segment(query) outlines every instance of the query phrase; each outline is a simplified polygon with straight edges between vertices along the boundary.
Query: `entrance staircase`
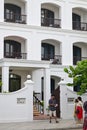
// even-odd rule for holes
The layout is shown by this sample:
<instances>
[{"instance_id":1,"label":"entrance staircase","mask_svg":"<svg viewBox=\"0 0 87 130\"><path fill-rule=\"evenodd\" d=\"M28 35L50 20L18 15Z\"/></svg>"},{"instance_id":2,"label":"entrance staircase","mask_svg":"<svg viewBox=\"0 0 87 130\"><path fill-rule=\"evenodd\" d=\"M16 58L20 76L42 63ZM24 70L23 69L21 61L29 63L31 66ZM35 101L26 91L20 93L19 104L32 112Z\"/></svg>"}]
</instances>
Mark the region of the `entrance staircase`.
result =
<instances>
[{"instance_id":1,"label":"entrance staircase","mask_svg":"<svg viewBox=\"0 0 87 130\"><path fill-rule=\"evenodd\" d=\"M33 96L33 119L36 120L44 120L50 118L46 115L44 115L44 110L43 112L44 109L43 102L38 99L37 94L34 93Z\"/></svg>"}]
</instances>

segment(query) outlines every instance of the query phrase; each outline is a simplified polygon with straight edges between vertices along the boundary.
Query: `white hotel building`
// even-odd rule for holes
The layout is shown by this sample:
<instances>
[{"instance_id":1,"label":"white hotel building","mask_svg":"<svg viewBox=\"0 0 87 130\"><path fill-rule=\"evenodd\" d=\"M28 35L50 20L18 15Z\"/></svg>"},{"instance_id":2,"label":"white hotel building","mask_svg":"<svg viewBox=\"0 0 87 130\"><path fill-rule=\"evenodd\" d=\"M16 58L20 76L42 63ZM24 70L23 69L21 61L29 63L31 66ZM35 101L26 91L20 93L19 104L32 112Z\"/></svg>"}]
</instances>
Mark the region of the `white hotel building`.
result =
<instances>
[{"instance_id":1,"label":"white hotel building","mask_svg":"<svg viewBox=\"0 0 87 130\"><path fill-rule=\"evenodd\" d=\"M65 87L61 93L58 87L58 83L64 78L64 82L68 82L69 80L67 76L64 71L64 67L71 65L76 65L76 62L87 58L87 0L0 0L0 39L0 78L2 81L2 86L0 91L2 92L0 95L1 96L0 101L0 111L5 115L0 117L0 121L7 121L7 120L11 121L13 117L14 117L13 121L18 119L18 121L22 120L15 117L12 114L12 118L7 119L6 117L9 117L5 110L1 106L4 99L2 98L6 97L6 102L4 108L9 106L7 102L13 102L10 97L15 93L24 87L24 83L27 75L31 75L31 78L34 83L33 90L37 95L40 100L44 100L44 114L46 109L48 105L48 101L50 97L50 94L54 92L58 88L59 107L59 117L61 118L65 117L63 115L73 107L72 103L69 104L68 101L75 97L76 93L74 90L69 89L70 94L67 101L64 97L67 95ZM68 115L67 118L72 118L72 113L69 113L69 117ZM12 112L12 107L8 113ZM9 96L9 100L7 101L8 96ZM71 106L67 106L67 104L70 105ZM65 112L63 109L64 106Z\"/></svg>"}]
</instances>

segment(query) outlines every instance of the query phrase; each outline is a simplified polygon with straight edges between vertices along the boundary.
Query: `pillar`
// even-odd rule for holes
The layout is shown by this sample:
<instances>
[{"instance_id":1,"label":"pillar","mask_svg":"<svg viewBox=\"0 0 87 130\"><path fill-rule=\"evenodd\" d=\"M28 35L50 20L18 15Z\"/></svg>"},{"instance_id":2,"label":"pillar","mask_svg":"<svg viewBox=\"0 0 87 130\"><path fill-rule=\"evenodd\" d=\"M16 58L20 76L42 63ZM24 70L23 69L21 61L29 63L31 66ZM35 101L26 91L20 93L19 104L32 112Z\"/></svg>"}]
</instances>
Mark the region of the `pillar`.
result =
<instances>
[{"instance_id":1,"label":"pillar","mask_svg":"<svg viewBox=\"0 0 87 130\"><path fill-rule=\"evenodd\" d=\"M30 10L29 5L30 7L29 2L31 1L27 0L25 6L26 11L25 9L26 15L26 22L29 26L29 22L30 12L29 8Z\"/></svg>"},{"instance_id":2,"label":"pillar","mask_svg":"<svg viewBox=\"0 0 87 130\"><path fill-rule=\"evenodd\" d=\"M3 66L2 69L2 92L9 92L9 67L7 66Z\"/></svg>"},{"instance_id":3,"label":"pillar","mask_svg":"<svg viewBox=\"0 0 87 130\"><path fill-rule=\"evenodd\" d=\"M66 119L67 117L67 91L66 82L63 80L61 80L58 84L60 87L60 113L61 111L60 116L61 118Z\"/></svg>"},{"instance_id":4,"label":"pillar","mask_svg":"<svg viewBox=\"0 0 87 130\"><path fill-rule=\"evenodd\" d=\"M61 26L63 29L67 29L72 30L72 8L70 4L68 4L70 3L66 1L65 3L61 8ZM68 15L68 16L67 17L67 15Z\"/></svg>"},{"instance_id":5,"label":"pillar","mask_svg":"<svg viewBox=\"0 0 87 130\"><path fill-rule=\"evenodd\" d=\"M40 3L39 2L35 2L35 0L30 0L32 1L27 0L26 4L26 8L27 20L27 24L29 25L33 25L40 26L41 21L40 20L41 15L40 10L41 10L40 7ZM38 14L38 15L37 16L37 14Z\"/></svg>"},{"instance_id":6,"label":"pillar","mask_svg":"<svg viewBox=\"0 0 87 130\"><path fill-rule=\"evenodd\" d=\"M67 35L62 43L61 47L62 53L62 65L73 65L73 46L71 42L69 41L69 37ZM67 50L66 48L67 45ZM68 53L67 51L68 49Z\"/></svg>"},{"instance_id":7,"label":"pillar","mask_svg":"<svg viewBox=\"0 0 87 130\"><path fill-rule=\"evenodd\" d=\"M1 9L0 13L1 11L0 16L0 22L3 22L4 20L4 0L0 0L0 11Z\"/></svg>"},{"instance_id":8,"label":"pillar","mask_svg":"<svg viewBox=\"0 0 87 130\"><path fill-rule=\"evenodd\" d=\"M48 104L50 97L51 94L50 89L50 69L48 68L47 67L44 71L44 112L46 115L46 108L48 108Z\"/></svg>"},{"instance_id":9,"label":"pillar","mask_svg":"<svg viewBox=\"0 0 87 130\"><path fill-rule=\"evenodd\" d=\"M33 121L33 89L34 83L31 79L31 76L29 75L27 75L27 79L24 83L25 87L28 88L29 92L28 90L28 107L26 108L27 112L27 117L28 121Z\"/></svg>"}]
</instances>

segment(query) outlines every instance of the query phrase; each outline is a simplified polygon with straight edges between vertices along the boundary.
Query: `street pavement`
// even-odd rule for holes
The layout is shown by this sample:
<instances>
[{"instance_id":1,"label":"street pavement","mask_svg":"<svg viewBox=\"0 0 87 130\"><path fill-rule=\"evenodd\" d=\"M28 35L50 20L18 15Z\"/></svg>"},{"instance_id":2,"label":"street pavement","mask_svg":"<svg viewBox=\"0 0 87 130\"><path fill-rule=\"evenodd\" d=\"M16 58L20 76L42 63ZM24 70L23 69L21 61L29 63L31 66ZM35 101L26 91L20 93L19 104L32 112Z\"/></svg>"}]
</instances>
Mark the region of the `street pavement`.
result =
<instances>
[{"instance_id":1,"label":"street pavement","mask_svg":"<svg viewBox=\"0 0 87 130\"><path fill-rule=\"evenodd\" d=\"M55 123L54 119L51 124L50 122L49 124L49 120L35 120L31 122L21 122L17 123L19 122L15 123L17 122L13 123L0 123L0 130L82 130L82 124L75 124L75 121L74 120L70 120L66 119L66 120L59 119L59 123Z\"/></svg>"}]
</instances>

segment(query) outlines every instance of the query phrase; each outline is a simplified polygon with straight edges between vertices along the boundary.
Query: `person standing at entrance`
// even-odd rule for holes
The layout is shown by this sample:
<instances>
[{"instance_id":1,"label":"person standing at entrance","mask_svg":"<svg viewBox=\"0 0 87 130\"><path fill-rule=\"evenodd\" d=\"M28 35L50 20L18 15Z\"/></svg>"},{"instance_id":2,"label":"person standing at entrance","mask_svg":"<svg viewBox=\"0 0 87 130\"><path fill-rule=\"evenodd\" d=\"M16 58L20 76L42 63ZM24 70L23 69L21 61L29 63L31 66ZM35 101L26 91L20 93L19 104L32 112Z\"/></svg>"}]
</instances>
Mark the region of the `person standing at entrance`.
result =
<instances>
[{"instance_id":1,"label":"person standing at entrance","mask_svg":"<svg viewBox=\"0 0 87 130\"><path fill-rule=\"evenodd\" d=\"M49 110L50 120L50 124L53 116L54 117L56 122L57 123L58 123L56 113L56 107L59 105L57 103L54 95L51 95L51 98L49 100L49 108L50 112Z\"/></svg>"}]
</instances>

